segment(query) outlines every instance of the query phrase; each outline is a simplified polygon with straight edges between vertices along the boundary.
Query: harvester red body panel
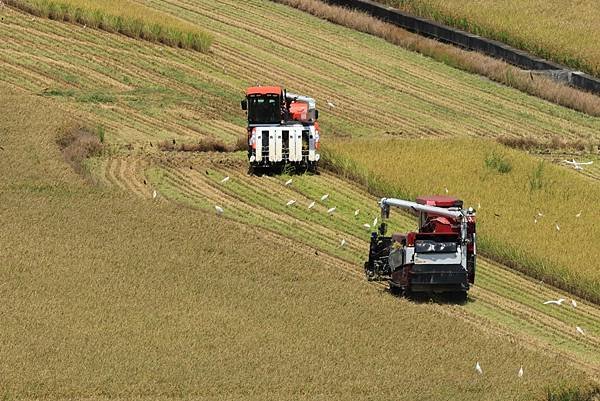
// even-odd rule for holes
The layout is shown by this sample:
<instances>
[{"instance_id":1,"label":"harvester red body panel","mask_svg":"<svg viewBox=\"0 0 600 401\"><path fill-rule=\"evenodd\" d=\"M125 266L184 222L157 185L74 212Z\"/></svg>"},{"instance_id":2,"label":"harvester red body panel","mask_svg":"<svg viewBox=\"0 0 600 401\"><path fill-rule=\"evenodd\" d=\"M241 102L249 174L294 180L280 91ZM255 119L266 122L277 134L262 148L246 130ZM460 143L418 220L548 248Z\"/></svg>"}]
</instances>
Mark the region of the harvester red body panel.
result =
<instances>
[{"instance_id":1,"label":"harvester red body panel","mask_svg":"<svg viewBox=\"0 0 600 401\"><path fill-rule=\"evenodd\" d=\"M380 202L383 221L378 232L372 233L369 259L365 264L365 271L369 279L384 279L389 281L391 291L408 293L419 292L435 293L452 292L465 296L475 277L476 249L475 214L473 209L464 210L462 200L447 196L428 196L417 198L416 202L384 198ZM400 207L418 215L419 223L417 231L405 233L396 233L386 237L387 224L384 220L389 217L390 207Z\"/></svg>"},{"instance_id":2,"label":"harvester red body panel","mask_svg":"<svg viewBox=\"0 0 600 401\"><path fill-rule=\"evenodd\" d=\"M242 102L242 109L247 111L248 124L247 128L248 138L248 158L252 168L266 168L279 167L289 164L315 169L320 157L319 152L320 134L315 100L309 97L290 93L278 86L257 86L246 89L246 97Z\"/></svg>"}]
</instances>

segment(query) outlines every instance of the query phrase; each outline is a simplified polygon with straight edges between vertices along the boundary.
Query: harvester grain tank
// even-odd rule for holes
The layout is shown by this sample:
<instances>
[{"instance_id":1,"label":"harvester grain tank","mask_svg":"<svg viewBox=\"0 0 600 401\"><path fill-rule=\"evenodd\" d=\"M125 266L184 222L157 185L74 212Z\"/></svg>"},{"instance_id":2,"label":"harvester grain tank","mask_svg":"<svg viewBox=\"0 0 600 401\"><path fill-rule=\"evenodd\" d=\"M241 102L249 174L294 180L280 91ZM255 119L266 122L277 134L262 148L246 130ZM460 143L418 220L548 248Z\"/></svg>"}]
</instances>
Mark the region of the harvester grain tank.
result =
<instances>
[{"instance_id":1,"label":"harvester grain tank","mask_svg":"<svg viewBox=\"0 0 600 401\"><path fill-rule=\"evenodd\" d=\"M416 202L390 198L381 198L380 203L382 222L377 232L372 233L368 260L365 264L365 272L369 280L388 280L391 293L452 293L465 300L470 284L474 283L476 263L476 232L475 211L471 208L464 210L462 201L449 196L428 196L416 198ZM419 225L417 232L395 233L386 237L387 225L386 221L392 207L409 210L418 216Z\"/></svg>"},{"instance_id":2,"label":"harvester grain tank","mask_svg":"<svg viewBox=\"0 0 600 401\"><path fill-rule=\"evenodd\" d=\"M315 171L320 157L319 153L320 137L318 118L315 99L309 97L290 93L278 86L258 86L247 88L246 97L241 103L242 109L247 111L248 155L250 165L253 170L260 168L271 169L290 165Z\"/></svg>"}]
</instances>

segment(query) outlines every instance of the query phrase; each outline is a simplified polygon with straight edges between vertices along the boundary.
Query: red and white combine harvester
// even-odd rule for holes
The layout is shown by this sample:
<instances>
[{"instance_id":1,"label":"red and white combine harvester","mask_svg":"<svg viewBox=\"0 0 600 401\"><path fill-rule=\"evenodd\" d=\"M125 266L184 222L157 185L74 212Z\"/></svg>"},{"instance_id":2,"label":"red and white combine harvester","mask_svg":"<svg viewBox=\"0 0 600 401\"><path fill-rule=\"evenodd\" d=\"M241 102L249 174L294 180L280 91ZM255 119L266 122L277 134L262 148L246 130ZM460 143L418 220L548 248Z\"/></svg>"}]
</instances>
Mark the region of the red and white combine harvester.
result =
<instances>
[{"instance_id":1,"label":"red and white combine harvester","mask_svg":"<svg viewBox=\"0 0 600 401\"><path fill-rule=\"evenodd\" d=\"M259 86L247 88L246 97L241 103L242 109L247 111L248 124L247 128L249 145L248 154L251 170L264 169L280 169L286 165L316 171L317 166L320 156L318 152L319 148L320 135L318 121L318 113L315 100L309 97L290 93L278 86Z\"/></svg>"},{"instance_id":2,"label":"red and white combine harvester","mask_svg":"<svg viewBox=\"0 0 600 401\"><path fill-rule=\"evenodd\" d=\"M476 232L475 211L471 208L464 210L462 201L448 196L417 197L416 202L389 198L381 199L380 204L383 221L378 231L371 234L369 258L365 265L365 272L369 280L388 280L391 292L397 294L403 293L407 295L415 293L450 293L465 301L470 284L474 283L476 263ZM419 227L417 232L396 233L391 236L386 236L387 225L386 220L389 216L391 206L406 209L419 216Z\"/></svg>"}]
</instances>

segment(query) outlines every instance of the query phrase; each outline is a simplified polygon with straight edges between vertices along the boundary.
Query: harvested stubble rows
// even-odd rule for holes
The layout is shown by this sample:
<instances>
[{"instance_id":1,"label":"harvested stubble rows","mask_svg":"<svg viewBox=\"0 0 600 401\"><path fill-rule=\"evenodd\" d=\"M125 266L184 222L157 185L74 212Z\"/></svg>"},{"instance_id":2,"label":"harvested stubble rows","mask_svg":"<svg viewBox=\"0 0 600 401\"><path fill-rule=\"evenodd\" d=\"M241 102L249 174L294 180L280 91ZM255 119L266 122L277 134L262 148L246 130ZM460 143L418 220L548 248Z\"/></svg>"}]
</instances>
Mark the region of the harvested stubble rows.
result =
<instances>
[{"instance_id":1,"label":"harvested stubble rows","mask_svg":"<svg viewBox=\"0 0 600 401\"><path fill-rule=\"evenodd\" d=\"M560 361L499 336L496 331L456 318L451 307L405 302L377 291L359 278L353 279L340 268L352 269L348 263L324 254L312 255L312 248L294 240L171 203L138 199L126 193L89 187L64 163L55 141L69 121L53 103L0 85L4 96L0 98L0 130L1 158L0 251L4 256L0 271L0 292L3 345L0 349L0 381L4 399L174 400L241 398L251 400L305 400L391 399L398 400L458 398L468 401L481 399L481 393L489 400L544 398L546 386L558 393L563 385L575 390L588 387L586 378ZM124 180L127 187L138 186L144 164L155 160L132 160L111 167L112 182ZM211 169L212 187L222 173L235 173L235 180L246 176L233 165ZM401 338L402 348L382 359L383 339ZM478 359L484 368L484 376L478 376L472 368ZM516 372L521 363L525 369L524 378L517 378ZM177 162L174 157L165 168L170 171ZM396 383L406 381L400 394ZM582 305L582 317L589 308Z\"/></svg>"},{"instance_id":2,"label":"harvested stubble rows","mask_svg":"<svg viewBox=\"0 0 600 401\"><path fill-rule=\"evenodd\" d=\"M573 139L599 138L600 120L550 104L396 47L382 40L322 21L293 9L266 1L253 0L248 2L226 1L156 1L146 5L198 24L216 38L211 55L185 52L41 19L32 20L7 9L0 33L8 39L2 42L0 58L1 79L37 93L53 96L88 119L106 125L108 141L124 143L177 138L219 137L230 143L235 142L244 123L238 104L243 88L257 82L282 84L291 89L316 96L323 108L327 99L337 104L321 115L325 134L365 136L393 135L406 138L425 136L536 136L547 138L557 135ZM282 35L280 26L286 26L286 34ZM247 24L249 18L258 23Z\"/></svg>"},{"instance_id":3,"label":"harvested stubble rows","mask_svg":"<svg viewBox=\"0 0 600 401\"><path fill-rule=\"evenodd\" d=\"M487 37L493 38L577 69L585 70L596 75L600 75L600 50L597 45L597 39L600 35L600 28L597 22L600 17L599 5L593 0L582 0L568 5L558 0L536 0L524 2L513 0L469 0L458 2L449 2L441 0L377 0L378 2L397 7L409 12L432 19Z\"/></svg>"},{"instance_id":4,"label":"harvested stubble rows","mask_svg":"<svg viewBox=\"0 0 600 401\"><path fill-rule=\"evenodd\" d=\"M148 184L157 189L160 198L215 213L215 204L224 208L224 217L260 229L264 229L284 236L318 251L320 255L331 255L339 260L338 267L355 280L365 281L361 266L367 252L369 232L363 227L364 223L371 224L378 213L375 199L356 186L327 173L316 176L294 176L291 186L283 185L289 177L252 177L247 175L243 156L220 155L196 156L171 154L150 157L154 166L145 172ZM471 302L460 308L440 305L444 312L479 325L493 332L507 334L519 342L548 350L586 370L596 378L600 373L600 354L596 351L600 345L600 312L597 307L583 303L578 298L578 308L541 305L544 300L565 297L564 293L514 272L499 264L480 258L476 287L471 292ZM110 164L118 164L119 168L108 166L105 170L112 181L122 188L138 186L142 172L132 173L140 164L138 155L117 161L111 159ZM401 213L394 213L390 224L392 229L401 230L413 229L416 224L413 219ZM576 326L586 327L586 335L582 336L575 331ZM314 200L318 204L312 211L306 207ZM285 204L290 198L297 201L295 205L289 207ZM329 217L326 211L334 206L338 209ZM325 192L330 196L325 202L318 201ZM354 218L355 209L360 209L359 217ZM339 246L342 239L348 241L344 247ZM225 184L220 181L225 177L231 177ZM114 171L125 171L122 175L114 175Z\"/></svg>"},{"instance_id":5,"label":"harvested stubble rows","mask_svg":"<svg viewBox=\"0 0 600 401\"><path fill-rule=\"evenodd\" d=\"M331 144L332 163L338 169L365 181L374 191L400 194L411 199L422 193L443 193L447 189L479 210L480 218L480 249L496 259L521 269L534 276L580 294L596 302L600 301L600 274L596 267L599 256L597 244L600 237L600 226L597 220L600 210L598 203L600 191L596 185L576 172L531 158L523 153L490 142L466 140L446 141L423 140L419 141L356 141ZM397 160L402 160L402 174L398 174Z\"/></svg>"}]
</instances>

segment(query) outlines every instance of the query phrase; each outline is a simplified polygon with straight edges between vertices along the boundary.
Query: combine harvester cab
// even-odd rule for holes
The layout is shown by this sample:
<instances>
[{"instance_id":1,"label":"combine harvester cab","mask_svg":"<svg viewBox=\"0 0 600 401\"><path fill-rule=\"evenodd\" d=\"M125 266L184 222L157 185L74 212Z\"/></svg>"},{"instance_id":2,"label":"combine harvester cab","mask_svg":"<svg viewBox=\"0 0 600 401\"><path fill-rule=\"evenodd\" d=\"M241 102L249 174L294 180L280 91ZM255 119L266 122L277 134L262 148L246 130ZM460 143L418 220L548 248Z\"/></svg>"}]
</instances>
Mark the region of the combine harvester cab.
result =
<instances>
[{"instance_id":1,"label":"combine harvester cab","mask_svg":"<svg viewBox=\"0 0 600 401\"><path fill-rule=\"evenodd\" d=\"M320 143L320 135L318 121L318 113L315 100L305 96L289 93L281 88L275 86L261 87L250 87L246 92L246 97L241 103L242 109L247 111L248 155L251 171L262 169L270 171L275 170L281 170L284 166L289 165L305 170L316 171L320 156L318 152Z\"/></svg>"},{"instance_id":2,"label":"combine harvester cab","mask_svg":"<svg viewBox=\"0 0 600 401\"><path fill-rule=\"evenodd\" d=\"M462 201L455 198L443 196L418 197L416 202L387 198L383 198L380 202L383 221L378 231L372 233L368 260L365 264L365 272L369 280L388 280L391 292L396 294L427 293L450 293L466 300L467 291L474 282L476 262L476 236L475 213L472 208L464 210ZM409 210L419 217L419 227L417 232L398 233L386 237L387 224L385 221L389 216L391 206Z\"/></svg>"}]
</instances>

